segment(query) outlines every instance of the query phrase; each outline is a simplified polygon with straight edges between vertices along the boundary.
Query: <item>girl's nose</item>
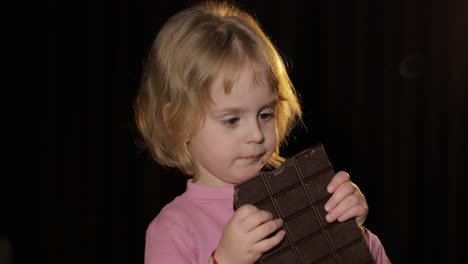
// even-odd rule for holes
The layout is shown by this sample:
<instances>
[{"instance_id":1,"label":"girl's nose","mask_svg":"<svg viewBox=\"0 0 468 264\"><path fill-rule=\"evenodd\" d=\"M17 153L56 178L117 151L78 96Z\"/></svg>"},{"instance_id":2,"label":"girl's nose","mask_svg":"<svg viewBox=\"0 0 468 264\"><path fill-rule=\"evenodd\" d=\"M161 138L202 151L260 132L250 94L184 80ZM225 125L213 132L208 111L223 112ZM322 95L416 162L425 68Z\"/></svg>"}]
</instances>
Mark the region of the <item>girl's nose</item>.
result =
<instances>
[{"instance_id":1,"label":"girl's nose","mask_svg":"<svg viewBox=\"0 0 468 264\"><path fill-rule=\"evenodd\" d=\"M263 130L261 126L258 121L254 122L251 122L253 123L249 126L248 137L248 141L251 142L255 143L259 143L263 142L264 138L264 135Z\"/></svg>"}]
</instances>

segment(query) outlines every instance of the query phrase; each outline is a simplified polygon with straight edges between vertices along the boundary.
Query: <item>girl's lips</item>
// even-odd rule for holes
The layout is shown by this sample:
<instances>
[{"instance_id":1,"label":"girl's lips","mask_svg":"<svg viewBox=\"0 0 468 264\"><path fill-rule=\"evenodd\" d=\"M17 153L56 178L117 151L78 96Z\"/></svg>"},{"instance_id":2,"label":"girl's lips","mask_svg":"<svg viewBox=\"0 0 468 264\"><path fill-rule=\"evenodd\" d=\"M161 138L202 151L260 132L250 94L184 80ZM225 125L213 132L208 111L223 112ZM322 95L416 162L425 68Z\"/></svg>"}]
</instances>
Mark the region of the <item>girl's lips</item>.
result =
<instances>
[{"instance_id":1,"label":"girl's lips","mask_svg":"<svg viewBox=\"0 0 468 264\"><path fill-rule=\"evenodd\" d=\"M246 159L256 160L259 159L264 156L264 153L260 153L262 154L257 154L244 157Z\"/></svg>"}]
</instances>

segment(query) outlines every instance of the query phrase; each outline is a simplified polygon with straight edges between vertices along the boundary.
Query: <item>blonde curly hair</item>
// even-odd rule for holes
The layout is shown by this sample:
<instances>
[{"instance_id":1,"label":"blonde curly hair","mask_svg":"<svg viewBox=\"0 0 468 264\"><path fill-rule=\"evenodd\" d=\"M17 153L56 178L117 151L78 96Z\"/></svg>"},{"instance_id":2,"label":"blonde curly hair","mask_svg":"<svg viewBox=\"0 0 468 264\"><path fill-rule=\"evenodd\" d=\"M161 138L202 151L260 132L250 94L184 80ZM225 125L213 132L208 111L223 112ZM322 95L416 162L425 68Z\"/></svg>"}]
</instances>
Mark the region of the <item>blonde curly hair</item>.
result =
<instances>
[{"instance_id":1,"label":"blonde curly hair","mask_svg":"<svg viewBox=\"0 0 468 264\"><path fill-rule=\"evenodd\" d=\"M289 76L283 59L276 48L251 14L228 2L202 2L172 16L164 25L156 37L146 60L142 82L134 104L136 123L143 140L143 146L149 150L155 160L162 165L179 168L185 174L193 174L194 165L185 143L190 136L202 123L207 109L211 101L210 88L213 82L222 70L227 93L235 80L235 76L240 70L246 59L264 68L267 79L278 101L275 117L278 143L275 151L266 164L276 168L285 160L279 155L279 150L289 132L301 118L301 109L298 97Z\"/></svg>"}]
</instances>

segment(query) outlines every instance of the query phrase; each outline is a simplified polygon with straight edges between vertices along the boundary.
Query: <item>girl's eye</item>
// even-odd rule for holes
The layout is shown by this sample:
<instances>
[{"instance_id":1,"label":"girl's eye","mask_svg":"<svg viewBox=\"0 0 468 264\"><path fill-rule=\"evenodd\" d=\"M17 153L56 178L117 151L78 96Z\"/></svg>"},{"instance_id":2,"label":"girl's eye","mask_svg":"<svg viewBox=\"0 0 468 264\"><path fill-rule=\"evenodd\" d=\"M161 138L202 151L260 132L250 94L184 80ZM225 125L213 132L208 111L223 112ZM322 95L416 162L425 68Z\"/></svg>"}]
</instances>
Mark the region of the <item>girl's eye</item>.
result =
<instances>
[{"instance_id":1,"label":"girl's eye","mask_svg":"<svg viewBox=\"0 0 468 264\"><path fill-rule=\"evenodd\" d=\"M274 113L272 112L268 112L264 113L260 113L259 117L261 118L259 119L266 121L272 119L274 117Z\"/></svg>"},{"instance_id":2,"label":"girl's eye","mask_svg":"<svg viewBox=\"0 0 468 264\"><path fill-rule=\"evenodd\" d=\"M223 121L223 124L230 126L232 126L236 124L240 119L237 117L233 118L230 118L226 120Z\"/></svg>"}]
</instances>

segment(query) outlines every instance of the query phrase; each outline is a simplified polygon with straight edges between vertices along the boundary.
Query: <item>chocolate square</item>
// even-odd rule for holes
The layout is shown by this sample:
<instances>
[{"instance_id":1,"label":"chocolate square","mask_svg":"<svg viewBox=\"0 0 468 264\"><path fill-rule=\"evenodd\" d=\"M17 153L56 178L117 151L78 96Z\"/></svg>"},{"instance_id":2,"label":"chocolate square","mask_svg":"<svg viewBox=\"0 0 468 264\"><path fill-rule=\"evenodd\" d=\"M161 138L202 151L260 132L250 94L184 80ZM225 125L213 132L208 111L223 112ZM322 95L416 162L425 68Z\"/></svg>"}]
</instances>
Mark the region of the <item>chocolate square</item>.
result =
<instances>
[{"instance_id":1,"label":"chocolate square","mask_svg":"<svg viewBox=\"0 0 468 264\"><path fill-rule=\"evenodd\" d=\"M323 207L331 195L325 189L335 174L322 144L320 144L303 151L286 160L278 169L268 172L262 172L256 177L235 187L234 208L236 209L245 204L252 204L263 210L268 210L276 217L282 218L284 222L283 228L286 232L286 237L279 245L269 251L264 253L257 263L266 263L270 264L277 263L318 263L323 264L339 263L343 264L352 263L373 263L371 255L360 230L353 219L343 222L328 223L325 219L326 212Z\"/></svg>"}]
</instances>

